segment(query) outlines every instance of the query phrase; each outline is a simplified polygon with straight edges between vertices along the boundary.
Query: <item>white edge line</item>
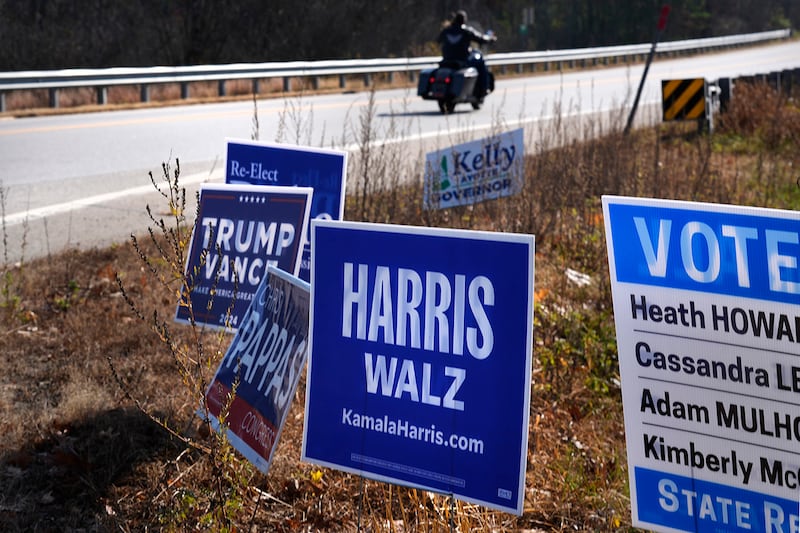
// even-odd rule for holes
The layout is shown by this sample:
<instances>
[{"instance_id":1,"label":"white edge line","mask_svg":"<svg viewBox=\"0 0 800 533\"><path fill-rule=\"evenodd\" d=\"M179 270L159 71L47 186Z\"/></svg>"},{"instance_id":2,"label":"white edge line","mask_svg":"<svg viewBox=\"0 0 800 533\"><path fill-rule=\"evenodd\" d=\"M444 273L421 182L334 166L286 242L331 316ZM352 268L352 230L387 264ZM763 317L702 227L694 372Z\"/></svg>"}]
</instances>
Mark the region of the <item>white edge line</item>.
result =
<instances>
[{"instance_id":1,"label":"white edge line","mask_svg":"<svg viewBox=\"0 0 800 533\"><path fill-rule=\"evenodd\" d=\"M45 206L11 214L4 217L4 225L11 226L87 207L112 201L129 196L140 195L156 191L152 184L141 186L125 189L109 193L101 194L62 203ZM213 180L219 177L221 170L211 173L205 172L193 174L179 179L181 185L191 185Z\"/></svg>"},{"instance_id":2,"label":"white edge line","mask_svg":"<svg viewBox=\"0 0 800 533\"><path fill-rule=\"evenodd\" d=\"M27 222L119 199L124 197L144 194L155 191L152 184L141 186L51 205L6 215L3 222L6 227L14 226ZM376 145L394 144L427 139L444 135L451 135L474 131L486 130L497 127L512 127L552 119L552 116L527 117L503 121L498 124L474 124L454 129L417 134L390 139L377 140L370 143ZM192 185L219 178L222 171L218 170L210 173L205 172L193 174L180 179L180 183L184 185ZM343 147L337 148L350 152L360 149L360 145L354 143ZM580 116L597 113L597 110L585 110L576 114Z\"/></svg>"}]
</instances>

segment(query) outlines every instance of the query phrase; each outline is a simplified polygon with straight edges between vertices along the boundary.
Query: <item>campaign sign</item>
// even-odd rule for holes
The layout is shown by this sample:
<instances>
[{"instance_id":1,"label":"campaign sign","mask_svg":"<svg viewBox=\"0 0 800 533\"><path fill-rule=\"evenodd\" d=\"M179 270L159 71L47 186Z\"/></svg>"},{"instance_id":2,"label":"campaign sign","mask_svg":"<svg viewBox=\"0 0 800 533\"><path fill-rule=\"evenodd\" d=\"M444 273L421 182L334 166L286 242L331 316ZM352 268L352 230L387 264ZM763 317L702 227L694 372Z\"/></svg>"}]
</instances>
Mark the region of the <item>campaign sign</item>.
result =
<instances>
[{"instance_id":1,"label":"campaign sign","mask_svg":"<svg viewBox=\"0 0 800 533\"><path fill-rule=\"evenodd\" d=\"M346 160L347 152L334 150L273 144L251 141L229 139L227 142L226 183L289 186L306 186L314 189L310 215L312 219L343 220L345 198ZM310 239L306 232L299 277L305 281L310 280Z\"/></svg>"},{"instance_id":2,"label":"campaign sign","mask_svg":"<svg viewBox=\"0 0 800 533\"><path fill-rule=\"evenodd\" d=\"M455 495L463 500L521 514L523 504L530 402L534 273L534 236L375 224L314 220L312 224L312 261L310 347L302 459L379 480Z\"/></svg>"},{"instance_id":3,"label":"campaign sign","mask_svg":"<svg viewBox=\"0 0 800 533\"><path fill-rule=\"evenodd\" d=\"M471 204L516 194L520 192L524 173L524 147L523 130L522 128L432 152L427 154L424 175L424 205L426 209L438 209Z\"/></svg>"},{"instance_id":4,"label":"campaign sign","mask_svg":"<svg viewBox=\"0 0 800 533\"><path fill-rule=\"evenodd\" d=\"M267 473L308 353L309 287L307 283L270 265L267 272L243 318L241 324L206 393L205 400L208 415L215 430L220 431L220 416L224 418L224 426L229 442L263 473Z\"/></svg>"},{"instance_id":5,"label":"campaign sign","mask_svg":"<svg viewBox=\"0 0 800 533\"><path fill-rule=\"evenodd\" d=\"M237 328L254 297L269 264L296 275L299 269L302 237L307 228L312 189L307 187L262 187L250 185L206 184L201 184L198 214L189 249L186 268L186 283L189 293L184 289L177 307L175 320L179 322L205 324L214 328Z\"/></svg>"},{"instance_id":6,"label":"campaign sign","mask_svg":"<svg viewBox=\"0 0 800 533\"><path fill-rule=\"evenodd\" d=\"M718 531L779 532L798 531L798 496L800 492L800 213L765 209L684 202L606 196L603 203L618 346L634 526L657 531Z\"/></svg>"}]
</instances>

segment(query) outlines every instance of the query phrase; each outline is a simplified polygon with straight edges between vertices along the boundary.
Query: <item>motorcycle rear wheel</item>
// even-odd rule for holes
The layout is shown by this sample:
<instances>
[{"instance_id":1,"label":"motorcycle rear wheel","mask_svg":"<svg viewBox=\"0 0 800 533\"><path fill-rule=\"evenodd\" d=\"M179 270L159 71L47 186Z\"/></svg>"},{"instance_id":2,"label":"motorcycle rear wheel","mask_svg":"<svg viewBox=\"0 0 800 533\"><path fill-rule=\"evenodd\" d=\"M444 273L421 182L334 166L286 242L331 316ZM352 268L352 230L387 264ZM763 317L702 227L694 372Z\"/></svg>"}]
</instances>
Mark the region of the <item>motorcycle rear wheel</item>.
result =
<instances>
[{"instance_id":1,"label":"motorcycle rear wheel","mask_svg":"<svg viewBox=\"0 0 800 533\"><path fill-rule=\"evenodd\" d=\"M443 99L438 100L439 111L443 114L449 114L453 112L455 108L455 102L451 100Z\"/></svg>"}]
</instances>

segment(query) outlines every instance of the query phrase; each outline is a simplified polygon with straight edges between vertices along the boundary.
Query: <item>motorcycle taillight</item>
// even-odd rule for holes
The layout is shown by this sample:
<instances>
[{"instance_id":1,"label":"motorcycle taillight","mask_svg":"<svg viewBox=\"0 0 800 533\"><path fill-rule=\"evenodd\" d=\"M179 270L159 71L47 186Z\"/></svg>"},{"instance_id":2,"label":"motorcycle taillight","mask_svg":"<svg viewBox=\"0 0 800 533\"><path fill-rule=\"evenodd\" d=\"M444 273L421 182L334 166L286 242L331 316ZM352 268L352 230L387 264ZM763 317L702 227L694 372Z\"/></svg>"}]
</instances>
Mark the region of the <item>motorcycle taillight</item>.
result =
<instances>
[{"instance_id":1,"label":"motorcycle taillight","mask_svg":"<svg viewBox=\"0 0 800 533\"><path fill-rule=\"evenodd\" d=\"M429 81L432 85L435 81L435 78L436 77L432 76L429 79Z\"/></svg>"},{"instance_id":2,"label":"motorcycle taillight","mask_svg":"<svg viewBox=\"0 0 800 533\"><path fill-rule=\"evenodd\" d=\"M449 76L445 78L445 82L446 84L450 84L451 83L451 79Z\"/></svg>"}]
</instances>

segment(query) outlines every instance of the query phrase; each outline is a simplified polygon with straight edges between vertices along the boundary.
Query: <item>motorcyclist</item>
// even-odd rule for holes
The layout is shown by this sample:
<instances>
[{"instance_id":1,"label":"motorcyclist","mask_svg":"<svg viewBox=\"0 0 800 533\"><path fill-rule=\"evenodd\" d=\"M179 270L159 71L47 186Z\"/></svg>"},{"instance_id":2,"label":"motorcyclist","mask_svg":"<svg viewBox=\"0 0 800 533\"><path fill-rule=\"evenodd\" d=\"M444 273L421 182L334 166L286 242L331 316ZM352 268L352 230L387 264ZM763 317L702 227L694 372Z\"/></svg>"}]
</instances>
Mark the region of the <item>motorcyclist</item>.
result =
<instances>
[{"instance_id":1,"label":"motorcyclist","mask_svg":"<svg viewBox=\"0 0 800 533\"><path fill-rule=\"evenodd\" d=\"M497 37L489 33L483 34L471 26L467 25L467 13L463 10L457 10L449 23L439 34L438 41L442 49L443 61L447 63L455 62L469 64L477 69L478 73L477 85L481 99L487 92L486 81L488 77L485 63L481 54L478 60L471 59L471 42L477 42L481 44L497 41Z\"/></svg>"}]
</instances>

